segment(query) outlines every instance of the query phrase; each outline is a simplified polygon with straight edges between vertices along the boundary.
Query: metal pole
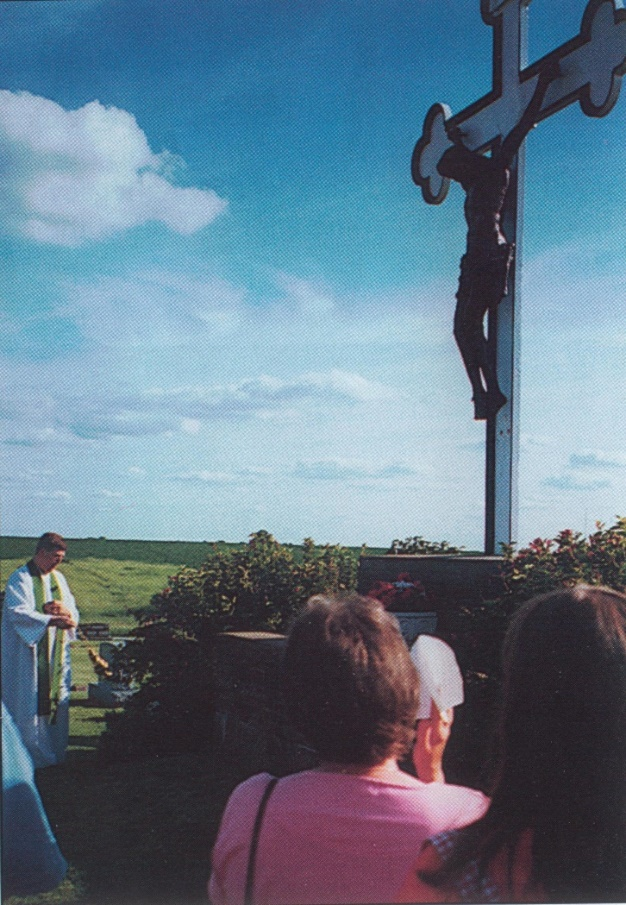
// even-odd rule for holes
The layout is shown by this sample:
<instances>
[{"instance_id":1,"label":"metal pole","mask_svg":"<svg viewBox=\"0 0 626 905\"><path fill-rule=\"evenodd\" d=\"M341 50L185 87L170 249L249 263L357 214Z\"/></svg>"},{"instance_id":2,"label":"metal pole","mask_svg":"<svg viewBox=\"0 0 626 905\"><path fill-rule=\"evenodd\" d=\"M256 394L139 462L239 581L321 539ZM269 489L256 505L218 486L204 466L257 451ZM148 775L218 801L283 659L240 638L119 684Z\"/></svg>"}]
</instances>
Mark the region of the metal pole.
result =
<instances>
[{"instance_id":1,"label":"metal pole","mask_svg":"<svg viewBox=\"0 0 626 905\"><path fill-rule=\"evenodd\" d=\"M522 256L524 150L523 143L511 170L510 184L502 214L502 228L507 240L515 245L515 254L509 277L508 292L495 311L490 312L488 322L488 341L496 358L498 382L508 402L486 425L485 492L485 554L500 554L502 544L509 544L517 540L519 443L521 264ZM494 33L494 85L506 91L506 83L519 78L518 72L527 64L527 35L528 7L522 4L517 15L508 17L507 28L496 29Z\"/></svg>"}]
</instances>

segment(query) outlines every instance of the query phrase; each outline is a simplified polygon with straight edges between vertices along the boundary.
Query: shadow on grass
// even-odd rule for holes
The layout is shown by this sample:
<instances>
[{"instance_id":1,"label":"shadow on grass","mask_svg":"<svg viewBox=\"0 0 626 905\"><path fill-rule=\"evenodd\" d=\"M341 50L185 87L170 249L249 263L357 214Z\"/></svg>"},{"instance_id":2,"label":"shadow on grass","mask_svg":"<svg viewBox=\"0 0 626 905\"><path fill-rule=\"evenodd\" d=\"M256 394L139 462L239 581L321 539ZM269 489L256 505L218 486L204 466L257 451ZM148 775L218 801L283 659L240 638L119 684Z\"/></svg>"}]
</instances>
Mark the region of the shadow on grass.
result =
<instances>
[{"instance_id":1,"label":"shadow on grass","mask_svg":"<svg viewBox=\"0 0 626 905\"><path fill-rule=\"evenodd\" d=\"M207 905L206 885L210 867L210 854L225 802L233 787L242 777L242 769L223 755L184 755L150 758L104 766L97 761L95 751L72 750L63 765L37 771L37 782L51 823L61 850L71 866L67 880L55 892L27 899L15 898L6 901L9 905L135 905Z\"/></svg>"},{"instance_id":2,"label":"shadow on grass","mask_svg":"<svg viewBox=\"0 0 626 905\"><path fill-rule=\"evenodd\" d=\"M92 710L96 710L101 711L103 708L98 705L94 705L91 701L86 698L73 698L70 703L70 708L78 708ZM105 720L102 716L101 721Z\"/></svg>"},{"instance_id":3,"label":"shadow on grass","mask_svg":"<svg viewBox=\"0 0 626 905\"><path fill-rule=\"evenodd\" d=\"M95 750L97 747L97 739L92 735L71 735L68 742L74 747L81 749L89 748Z\"/></svg>"}]
</instances>

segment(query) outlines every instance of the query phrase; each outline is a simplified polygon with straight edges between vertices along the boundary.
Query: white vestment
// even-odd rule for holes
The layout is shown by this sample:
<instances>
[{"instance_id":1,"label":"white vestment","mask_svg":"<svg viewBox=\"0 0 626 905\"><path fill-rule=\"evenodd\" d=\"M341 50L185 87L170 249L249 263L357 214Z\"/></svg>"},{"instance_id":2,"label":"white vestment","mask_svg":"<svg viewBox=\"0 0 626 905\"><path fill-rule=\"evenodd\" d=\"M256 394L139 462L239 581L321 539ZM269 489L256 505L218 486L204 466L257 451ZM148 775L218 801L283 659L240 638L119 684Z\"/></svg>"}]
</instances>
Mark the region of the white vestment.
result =
<instances>
[{"instance_id":1,"label":"white vestment","mask_svg":"<svg viewBox=\"0 0 626 905\"><path fill-rule=\"evenodd\" d=\"M26 564L12 573L7 583L2 616L2 699L10 712L36 767L44 767L64 761L69 735L69 705L71 682L70 644L65 644L58 709L55 722L51 725L49 716L39 716L37 688L38 675L37 646L48 630L51 634L51 662L54 662L54 647L65 633L68 641L76 641L76 631L47 628L52 617L37 611L33 579ZM68 608L77 624L79 617L74 598L63 575L55 570L55 574L62 596L62 603ZM44 576L44 600L49 601L55 596L50 591L50 574Z\"/></svg>"}]
</instances>

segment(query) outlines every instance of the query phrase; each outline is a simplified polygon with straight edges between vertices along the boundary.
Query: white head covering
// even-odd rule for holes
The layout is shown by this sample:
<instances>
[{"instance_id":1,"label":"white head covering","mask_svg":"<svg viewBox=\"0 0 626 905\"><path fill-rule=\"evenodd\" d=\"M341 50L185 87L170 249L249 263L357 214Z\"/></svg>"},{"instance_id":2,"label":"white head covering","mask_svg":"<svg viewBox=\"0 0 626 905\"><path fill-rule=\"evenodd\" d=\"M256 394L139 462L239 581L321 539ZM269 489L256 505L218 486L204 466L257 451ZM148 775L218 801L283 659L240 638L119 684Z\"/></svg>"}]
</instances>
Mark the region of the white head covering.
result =
<instances>
[{"instance_id":1,"label":"white head covering","mask_svg":"<svg viewBox=\"0 0 626 905\"><path fill-rule=\"evenodd\" d=\"M441 713L464 702L464 692L462 676L453 650L442 640L431 635L420 634L410 650L411 658L418 672L420 683L419 705L416 719L426 719L430 717L432 701Z\"/></svg>"}]
</instances>

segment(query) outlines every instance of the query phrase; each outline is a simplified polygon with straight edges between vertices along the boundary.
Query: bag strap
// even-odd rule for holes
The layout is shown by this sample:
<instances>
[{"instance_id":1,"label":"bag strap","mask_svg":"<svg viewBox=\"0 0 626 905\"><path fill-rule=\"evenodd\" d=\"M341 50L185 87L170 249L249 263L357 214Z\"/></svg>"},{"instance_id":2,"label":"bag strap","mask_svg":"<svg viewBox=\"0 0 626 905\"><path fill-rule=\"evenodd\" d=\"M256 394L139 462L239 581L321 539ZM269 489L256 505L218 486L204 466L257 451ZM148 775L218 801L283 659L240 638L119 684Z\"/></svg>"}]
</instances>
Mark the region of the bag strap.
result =
<instances>
[{"instance_id":1,"label":"bag strap","mask_svg":"<svg viewBox=\"0 0 626 905\"><path fill-rule=\"evenodd\" d=\"M244 897L244 905L253 905L253 892L256 857L259 837L264 814L269 798L278 781L278 777L273 777L267 785L260 801L252 833L249 856Z\"/></svg>"}]
</instances>

